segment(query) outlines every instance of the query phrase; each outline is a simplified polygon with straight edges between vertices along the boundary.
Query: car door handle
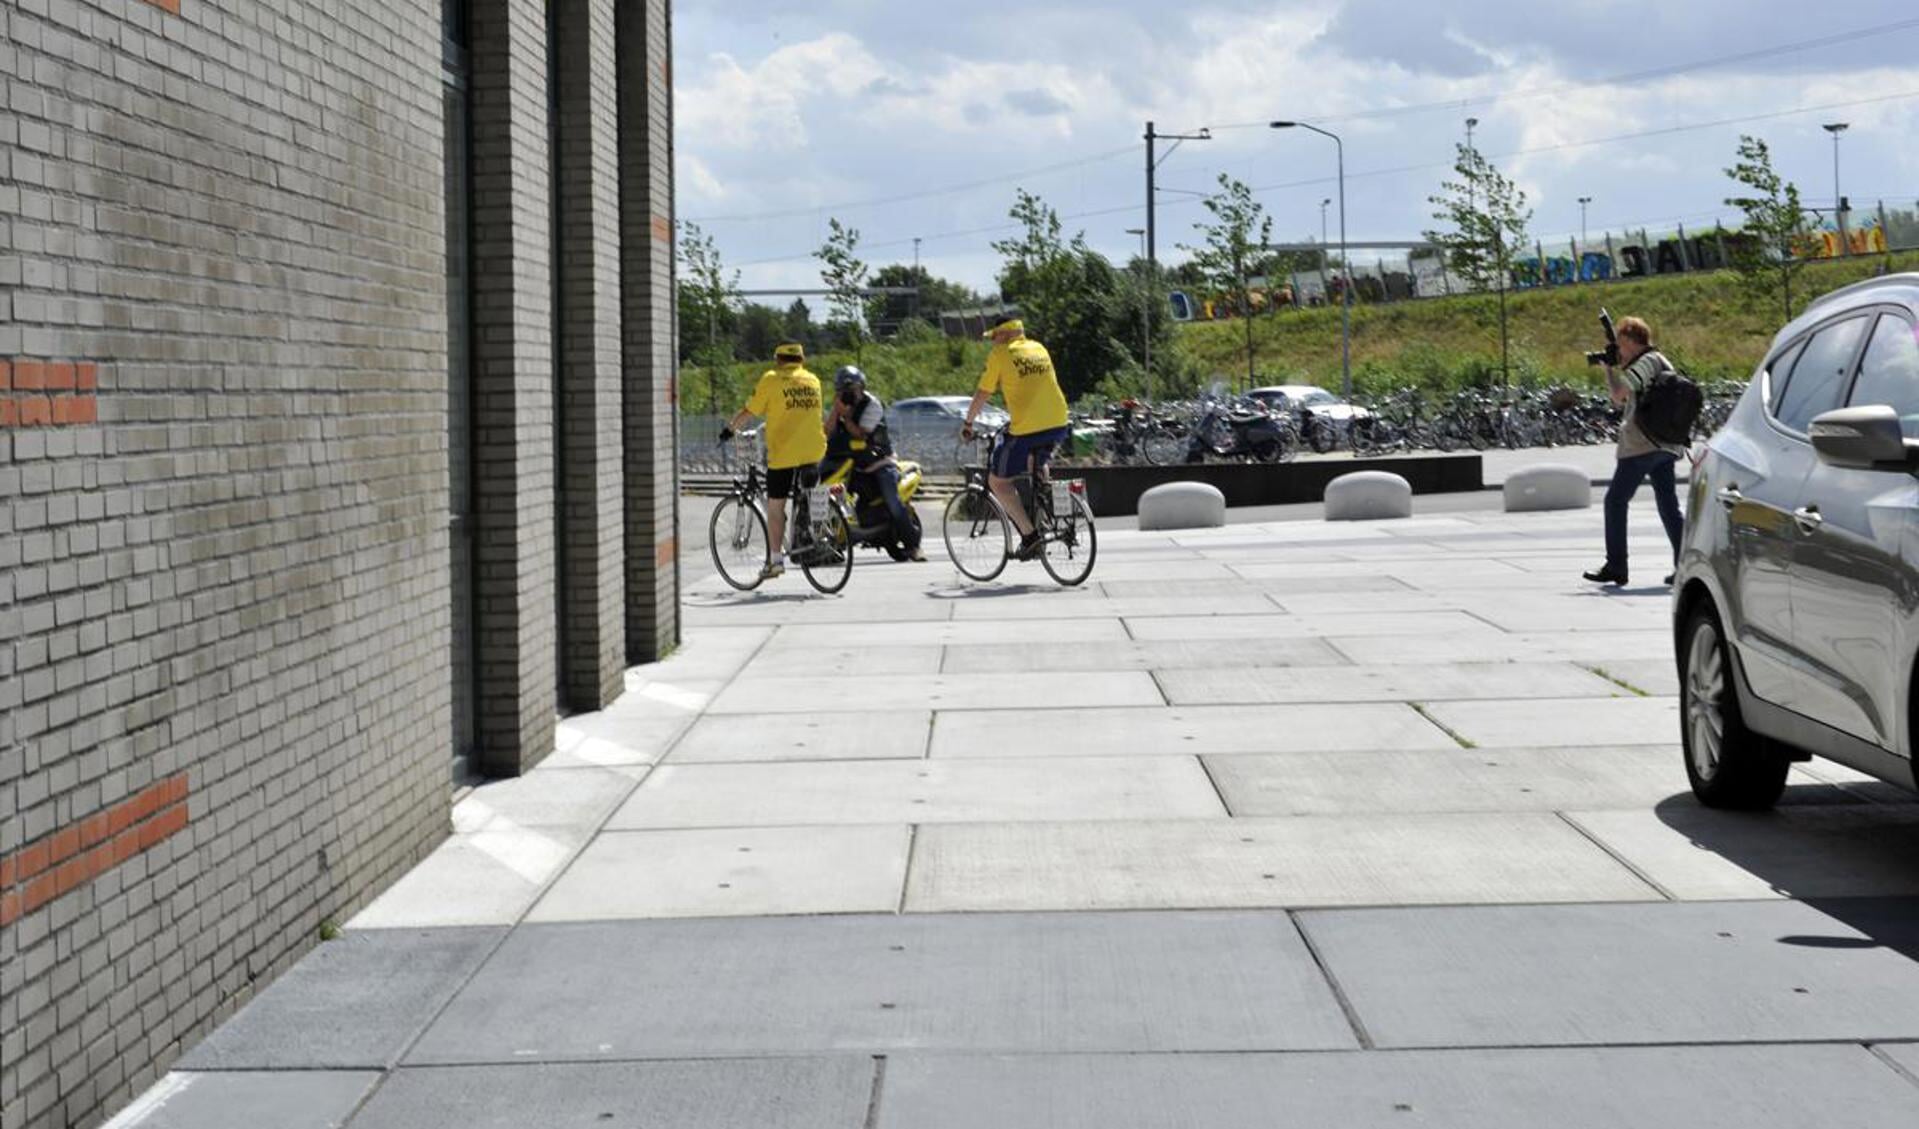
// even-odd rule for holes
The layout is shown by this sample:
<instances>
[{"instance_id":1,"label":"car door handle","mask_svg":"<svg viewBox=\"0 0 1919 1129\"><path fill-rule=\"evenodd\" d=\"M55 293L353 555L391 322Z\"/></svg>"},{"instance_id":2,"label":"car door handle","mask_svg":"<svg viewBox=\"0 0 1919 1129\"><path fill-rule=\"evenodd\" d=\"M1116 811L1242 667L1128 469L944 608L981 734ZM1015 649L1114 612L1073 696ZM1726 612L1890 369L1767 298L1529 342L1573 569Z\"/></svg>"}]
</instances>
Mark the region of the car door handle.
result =
<instances>
[{"instance_id":1,"label":"car door handle","mask_svg":"<svg viewBox=\"0 0 1919 1129\"><path fill-rule=\"evenodd\" d=\"M1802 532L1809 535L1815 533L1821 526L1824 520L1817 506L1807 506L1793 511L1793 517Z\"/></svg>"},{"instance_id":2,"label":"car door handle","mask_svg":"<svg viewBox=\"0 0 1919 1129\"><path fill-rule=\"evenodd\" d=\"M1745 500L1743 496L1735 484L1721 489L1717 492L1716 497L1722 506L1729 511L1733 509Z\"/></svg>"}]
</instances>

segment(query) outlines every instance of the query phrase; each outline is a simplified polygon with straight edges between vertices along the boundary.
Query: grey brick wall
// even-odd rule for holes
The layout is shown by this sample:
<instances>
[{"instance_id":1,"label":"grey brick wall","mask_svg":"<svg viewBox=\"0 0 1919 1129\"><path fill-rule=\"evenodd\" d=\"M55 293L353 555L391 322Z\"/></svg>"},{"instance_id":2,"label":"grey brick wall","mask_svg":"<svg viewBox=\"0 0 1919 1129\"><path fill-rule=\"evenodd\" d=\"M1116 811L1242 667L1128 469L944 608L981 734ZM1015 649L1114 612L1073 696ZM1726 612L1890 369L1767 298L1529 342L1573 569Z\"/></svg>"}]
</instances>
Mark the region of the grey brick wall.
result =
<instances>
[{"instance_id":1,"label":"grey brick wall","mask_svg":"<svg viewBox=\"0 0 1919 1129\"><path fill-rule=\"evenodd\" d=\"M29 1129L97 1124L313 944L322 920L343 921L445 836L449 809L451 592L440 0L8 0L0 5L0 604L0 1126ZM555 419L554 265L545 5L539 0L473 0L475 466L480 502L478 611L483 764L519 772L549 752L562 670L568 699L594 706L618 693L622 660L652 657L677 639L668 20L666 0L560 0L560 419ZM567 609L565 661L556 652L556 608Z\"/></svg>"},{"instance_id":2,"label":"grey brick wall","mask_svg":"<svg viewBox=\"0 0 1919 1129\"><path fill-rule=\"evenodd\" d=\"M558 33L559 174L562 309L561 344L563 487L565 653L561 656L566 705L575 710L596 709L620 694L625 660L625 576L621 339L619 149L614 0L556 0Z\"/></svg>"},{"instance_id":3,"label":"grey brick wall","mask_svg":"<svg viewBox=\"0 0 1919 1129\"><path fill-rule=\"evenodd\" d=\"M16 865L0 935L0 1122L11 1128L92 1124L310 945L323 918L342 918L431 847L447 825L446 433L438 0L185 0L177 14L143 0L18 0L0 5L0 360L46 384L48 403L87 404L86 414L0 429L0 853ZM51 871L20 881L21 851L75 850L81 831L105 836ZM164 825L146 799L180 775L183 827ZM132 841L106 822L139 809ZM19 386L1 393L20 405L44 398Z\"/></svg>"},{"instance_id":4,"label":"grey brick wall","mask_svg":"<svg viewBox=\"0 0 1919 1129\"><path fill-rule=\"evenodd\" d=\"M677 513L677 383L674 298L670 11L664 0L620 4L618 30L621 71L619 125L622 229L623 343L626 407L626 553L630 562L651 562L654 570L627 569L627 660L633 663L651 661L671 650L679 640Z\"/></svg>"}]
</instances>

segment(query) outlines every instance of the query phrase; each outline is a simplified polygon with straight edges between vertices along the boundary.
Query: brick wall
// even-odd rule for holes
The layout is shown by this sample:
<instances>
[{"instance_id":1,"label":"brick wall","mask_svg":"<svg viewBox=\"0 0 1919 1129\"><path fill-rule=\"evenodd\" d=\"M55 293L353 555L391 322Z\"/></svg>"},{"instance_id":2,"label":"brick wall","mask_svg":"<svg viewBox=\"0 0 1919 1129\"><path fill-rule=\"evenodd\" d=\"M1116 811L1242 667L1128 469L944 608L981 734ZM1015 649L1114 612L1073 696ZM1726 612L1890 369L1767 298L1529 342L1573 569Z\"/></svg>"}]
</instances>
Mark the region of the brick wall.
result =
<instances>
[{"instance_id":1,"label":"brick wall","mask_svg":"<svg viewBox=\"0 0 1919 1129\"><path fill-rule=\"evenodd\" d=\"M444 835L448 812L445 355L438 0L180 0L21 0L0 7L0 298L0 357L7 371L0 422L0 1119L9 1129L94 1122L311 943L323 919L347 914Z\"/></svg>"},{"instance_id":2,"label":"brick wall","mask_svg":"<svg viewBox=\"0 0 1919 1129\"><path fill-rule=\"evenodd\" d=\"M323 920L344 921L445 836L451 801L453 636L441 0L8 0L0 9L0 250L0 1126L25 1129L96 1125L315 943ZM547 10L541 0L472 0L473 419L480 764L519 773L549 752L557 703L596 707L619 693L622 662L652 657L676 640L670 138L666 0L556 0L560 149L549 147Z\"/></svg>"}]
</instances>

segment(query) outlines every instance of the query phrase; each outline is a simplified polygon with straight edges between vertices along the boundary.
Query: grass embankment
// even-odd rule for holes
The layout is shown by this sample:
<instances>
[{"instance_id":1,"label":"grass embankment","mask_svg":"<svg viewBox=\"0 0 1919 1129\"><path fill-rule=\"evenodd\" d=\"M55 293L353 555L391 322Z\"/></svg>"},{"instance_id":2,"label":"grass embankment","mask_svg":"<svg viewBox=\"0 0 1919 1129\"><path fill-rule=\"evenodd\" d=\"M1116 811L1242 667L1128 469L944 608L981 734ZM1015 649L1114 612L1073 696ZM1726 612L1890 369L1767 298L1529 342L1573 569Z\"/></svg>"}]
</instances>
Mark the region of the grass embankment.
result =
<instances>
[{"instance_id":1,"label":"grass embankment","mask_svg":"<svg viewBox=\"0 0 1919 1129\"><path fill-rule=\"evenodd\" d=\"M1656 343L1685 371L1701 380L1746 380L1783 321L1783 307L1776 289L1763 297L1752 292L1733 273L1723 271L1510 293L1508 322L1514 383L1540 385L1598 385L1600 373L1584 364L1583 354L1604 344L1596 319L1602 304L1618 318L1634 314L1650 322ZM1439 390L1499 381L1499 303L1496 295L1474 295L1353 308L1352 347L1355 384L1363 392L1381 392L1411 384ZM1337 307L1280 312L1255 321L1255 365L1261 383L1302 382L1337 388L1340 380L1340 319ZM1225 322L1185 326L1180 342L1189 364L1229 379L1245 380L1246 356L1243 324ZM1893 271L1919 270L1919 253L1906 253L1808 265L1794 280L1794 310L1801 313L1810 299L1880 272L1889 259Z\"/></svg>"},{"instance_id":2,"label":"grass embankment","mask_svg":"<svg viewBox=\"0 0 1919 1129\"><path fill-rule=\"evenodd\" d=\"M1513 382L1523 386L1598 386L1600 373L1584 364L1583 354L1604 344L1595 317L1603 304L1617 317L1636 315L1651 323L1656 341L1688 374L1705 381L1746 379L1783 320L1779 294L1758 295L1727 271L1510 293L1508 300ZM1353 363L1356 387L1363 393L1382 393L1411 384L1435 391L1499 383L1498 296L1474 295L1365 306L1353 310ZM888 402L908 396L971 393L989 348L978 340L944 339L912 344L867 344L857 358L875 392ZM1337 389L1340 382L1340 317L1336 307L1281 312L1255 320L1255 365L1259 384L1312 383ZM1238 320L1180 326L1174 359L1155 358L1161 392L1188 393L1216 378L1237 387L1245 380L1244 326ZM696 365L683 368L680 395L682 409L693 414L737 411L768 362L724 365L713 378ZM1893 271L1919 270L1919 251L1808 265L1794 280L1794 309L1801 312L1809 299L1877 273L1889 262ZM808 368L824 377L856 358L851 349L815 353Z\"/></svg>"}]
</instances>

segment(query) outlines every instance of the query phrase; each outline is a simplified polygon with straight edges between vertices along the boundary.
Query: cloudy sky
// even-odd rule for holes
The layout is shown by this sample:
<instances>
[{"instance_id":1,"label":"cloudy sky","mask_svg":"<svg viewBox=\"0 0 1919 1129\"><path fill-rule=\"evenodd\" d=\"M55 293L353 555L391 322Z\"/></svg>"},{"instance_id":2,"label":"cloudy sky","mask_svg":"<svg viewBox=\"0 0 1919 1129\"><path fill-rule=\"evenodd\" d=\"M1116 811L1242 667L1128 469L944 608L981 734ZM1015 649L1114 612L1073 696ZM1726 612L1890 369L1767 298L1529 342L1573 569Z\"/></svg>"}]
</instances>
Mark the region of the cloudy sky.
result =
<instances>
[{"instance_id":1,"label":"cloudy sky","mask_svg":"<svg viewBox=\"0 0 1919 1129\"><path fill-rule=\"evenodd\" d=\"M1310 134L1263 129L1272 117L1311 120L1344 135L1351 240L1413 239L1431 221L1429 204L1473 116L1478 147L1523 186L1535 208L1534 233L1549 240L1579 233L1581 196L1591 196L1589 228L1699 226L1727 214L1725 168L1741 131L1768 139L1778 168L1821 208L1833 198L1832 142L1822 122L1852 123L1842 142L1842 190L1855 200L1919 201L1919 10L1908 0L1839 0L1811 7L1796 0L1164 0L1044 1L984 7L909 0L679 0L674 9L679 214L706 227L748 288L819 285L809 256L833 215L861 230L869 262L911 261L915 236L930 269L983 289L992 286L997 259L991 250L1017 186L1038 192L1097 248L1123 261L1144 221L1143 122L1169 132L1211 127L1214 140L1185 144L1160 167L1160 257L1176 262L1206 191L1223 171L1255 186L1281 240L1317 238L1323 199L1334 195L1332 143Z\"/></svg>"}]
</instances>

